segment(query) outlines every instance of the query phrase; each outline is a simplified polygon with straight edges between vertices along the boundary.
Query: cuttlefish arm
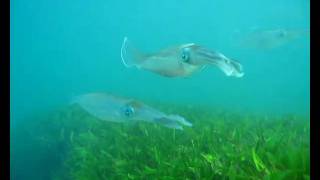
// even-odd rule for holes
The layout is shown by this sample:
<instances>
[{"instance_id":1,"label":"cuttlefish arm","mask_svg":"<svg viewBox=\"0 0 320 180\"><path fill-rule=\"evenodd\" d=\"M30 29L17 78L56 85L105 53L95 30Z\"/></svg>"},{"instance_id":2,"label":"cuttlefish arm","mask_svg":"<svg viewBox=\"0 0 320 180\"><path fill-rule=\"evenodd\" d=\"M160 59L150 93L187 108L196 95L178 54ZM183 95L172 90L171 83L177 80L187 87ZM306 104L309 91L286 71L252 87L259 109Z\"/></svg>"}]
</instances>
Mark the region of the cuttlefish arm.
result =
<instances>
[{"instance_id":1,"label":"cuttlefish arm","mask_svg":"<svg viewBox=\"0 0 320 180\"><path fill-rule=\"evenodd\" d=\"M183 117L179 115L167 114L164 113L154 108L140 103L140 105L138 106L133 105L132 107L134 108L136 112L135 116L137 116L135 118L140 120L159 124L169 128L177 129L182 130L183 128L183 126L187 126L191 127L193 125Z\"/></svg>"},{"instance_id":2,"label":"cuttlefish arm","mask_svg":"<svg viewBox=\"0 0 320 180\"><path fill-rule=\"evenodd\" d=\"M187 44L183 46L182 47L182 59L183 57L185 63L188 63L194 65L212 65L216 66L224 72L227 76L242 77L244 74L242 66L240 63L232 59L226 57L226 56L219 52L210 50L194 44Z\"/></svg>"}]
</instances>

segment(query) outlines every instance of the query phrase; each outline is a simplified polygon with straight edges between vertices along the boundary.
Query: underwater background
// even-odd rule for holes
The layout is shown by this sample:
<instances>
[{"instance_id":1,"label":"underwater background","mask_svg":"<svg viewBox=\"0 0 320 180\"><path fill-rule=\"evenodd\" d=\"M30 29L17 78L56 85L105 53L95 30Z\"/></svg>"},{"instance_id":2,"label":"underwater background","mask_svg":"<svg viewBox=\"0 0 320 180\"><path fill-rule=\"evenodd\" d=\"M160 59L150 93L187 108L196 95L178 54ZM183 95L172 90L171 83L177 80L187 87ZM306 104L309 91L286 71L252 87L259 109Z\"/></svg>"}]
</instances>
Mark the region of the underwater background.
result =
<instances>
[{"instance_id":1,"label":"underwater background","mask_svg":"<svg viewBox=\"0 0 320 180\"><path fill-rule=\"evenodd\" d=\"M305 34L281 46L268 49L245 48L238 46L236 40L247 32L260 30L291 29L305 31L310 30L310 2L306 0L255 1L251 0L233 1L214 0L156 1L138 0L134 1L124 0L113 1L109 0L79 1L63 0L48 1L44 0L10 0L10 116L11 150L10 171L11 179L23 180L52 179L309 179L309 169L310 67L310 37ZM135 46L145 52L156 52L166 47L192 42L218 51L242 63L245 75L241 78L228 77L217 68L207 68L186 78L169 78L135 68L126 68L121 61L120 48L126 35ZM192 122L193 126L181 131L166 128L156 124L139 122L133 124L105 122L95 118L75 107L69 107L70 100L75 96L89 92L107 92L136 99L149 104L165 112L179 114Z\"/></svg>"}]
</instances>

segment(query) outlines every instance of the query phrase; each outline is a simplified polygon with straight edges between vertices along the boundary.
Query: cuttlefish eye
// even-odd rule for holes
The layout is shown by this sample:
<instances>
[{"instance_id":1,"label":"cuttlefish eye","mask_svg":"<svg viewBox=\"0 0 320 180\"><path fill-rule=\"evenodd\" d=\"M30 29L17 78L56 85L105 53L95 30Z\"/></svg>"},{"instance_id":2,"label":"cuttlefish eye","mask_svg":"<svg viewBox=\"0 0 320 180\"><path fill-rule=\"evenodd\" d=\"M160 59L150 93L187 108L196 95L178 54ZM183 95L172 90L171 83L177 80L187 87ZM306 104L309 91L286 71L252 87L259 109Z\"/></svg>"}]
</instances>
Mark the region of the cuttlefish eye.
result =
<instances>
[{"instance_id":1,"label":"cuttlefish eye","mask_svg":"<svg viewBox=\"0 0 320 180\"><path fill-rule=\"evenodd\" d=\"M182 51L181 57L183 62L188 62L190 59L190 48L183 48Z\"/></svg>"},{"instance_id":2,"label":"cuttlefish eye","mask_svg":"<svg viewBox=\"0 0 320 180\"><path fill-rule=\"evenodd\" d=\"M127 105L124 107L124 111L123 112L126 117L131 117L134 113L135 111L133 107L129 105Z\"/></svg>"}]
</instances>

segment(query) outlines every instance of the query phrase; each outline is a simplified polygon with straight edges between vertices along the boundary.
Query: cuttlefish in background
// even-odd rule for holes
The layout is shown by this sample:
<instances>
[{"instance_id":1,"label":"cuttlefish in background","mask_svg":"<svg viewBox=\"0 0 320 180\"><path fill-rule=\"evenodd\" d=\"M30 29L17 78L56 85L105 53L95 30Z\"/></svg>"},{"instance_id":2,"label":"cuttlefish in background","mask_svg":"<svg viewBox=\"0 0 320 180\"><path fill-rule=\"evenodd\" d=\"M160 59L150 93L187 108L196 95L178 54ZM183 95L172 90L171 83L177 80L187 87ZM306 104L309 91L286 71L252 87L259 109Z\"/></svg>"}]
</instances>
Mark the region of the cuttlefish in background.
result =
<instances>
[{"instance_id":1,"label":"cuttlefish in background","mask_svg":"<svg viewBox=\"0 0 320 180\"><path fill-rule=\"evenodd\" d=\"M157 123L169 128L178 129L182 130L184 126L191 126L193 125L183 117L179 115L167 114L133 99L129 99L108 94L104 93L89 93L76 97L72 100L72 104L77 104L86 111L93 116L99 119L106 121L117 122L122 123L139 121L143 121L153 123Z\"/></svg>"},{"instance_id":2,"label":"cuttlefish in background","mask_svg":"<svg viewBox=\"0 0 320 180\"><path fill-rule=\"evenodd\" d=\"M309 30L289 29L281 29L263 30L255 28L255 29L250 30L250 32L246 33L242 33L239 31L235 31L235 33L232 38L233 40L233 44L235 44L242 48L261 49L270 49L279 47L284 45L292 41L301 37L306 36L309 34Z\"/></svg>"},{"instance_id":3,"label":"cuttlefish in background","mask_svg":"<svg viewBox=\"0 0 320 180\"><path fill-rule=\"evenodd\" d=\"M125 37L121 49L121 56L123 64L127 67L135 67L146 70L168 77L186 77L191 75L195 72L201 70L207 66L215 66L222 70L227 76L242 77L244 74L242 67L240 63L227 57L221 53L216 51L210 50L198 45L191 43L184 44L164 49L156 53L143 53L130 44L127 37Z\"/></svg>"}]
</instances>

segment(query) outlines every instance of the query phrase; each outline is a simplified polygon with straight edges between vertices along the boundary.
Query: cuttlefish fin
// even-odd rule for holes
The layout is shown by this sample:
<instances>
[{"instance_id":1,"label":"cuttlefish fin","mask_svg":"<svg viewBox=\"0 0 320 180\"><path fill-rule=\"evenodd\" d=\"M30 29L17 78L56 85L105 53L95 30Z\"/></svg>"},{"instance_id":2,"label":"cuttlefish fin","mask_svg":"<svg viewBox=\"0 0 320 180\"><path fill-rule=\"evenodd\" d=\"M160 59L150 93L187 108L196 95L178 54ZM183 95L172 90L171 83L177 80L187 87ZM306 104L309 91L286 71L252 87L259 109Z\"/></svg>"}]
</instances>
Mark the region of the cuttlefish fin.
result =
<instances>
[{"instance_id":1,"label":"cuttlefish fin","mask_svg":"<svg viewBox=\"0 0 320 180\"><path fill-rule=\"evenodd\" d=\"M123 63L126 67L130 67L135 66L139 67L139 64L145 60L145 55L138 50L138 49L134 47L128 39L129 38L125 37L121 48L121 58Z\"/></svg>"}]
</instances>

